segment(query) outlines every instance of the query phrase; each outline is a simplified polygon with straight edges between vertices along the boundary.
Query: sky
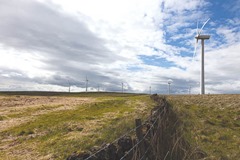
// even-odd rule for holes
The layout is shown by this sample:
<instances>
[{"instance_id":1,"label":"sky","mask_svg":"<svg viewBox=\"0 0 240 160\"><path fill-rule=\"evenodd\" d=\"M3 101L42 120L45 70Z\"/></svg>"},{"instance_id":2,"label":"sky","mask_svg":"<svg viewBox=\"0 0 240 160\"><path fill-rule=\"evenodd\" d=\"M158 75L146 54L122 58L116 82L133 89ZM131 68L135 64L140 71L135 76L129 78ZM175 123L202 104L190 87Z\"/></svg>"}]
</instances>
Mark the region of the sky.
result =
<instances>
[{"instance_id":1,"label":"sky","mask_svg":"<svg viewBox=\"0 0 240 160\"><path fill-rule=\"evenodd\" d=\"M197 43L196 55L194 56L197 28L201 28L205 21L210 18L200 34L210 35L210 39L205 41L205 92L212 94L240 94L240 0L129 0L21 0L0 0L0 91L69 91L69 85L71 92L85 92L86 78L88 79L88 91L97 91L122 92L122 83L124 92L139 93L149 93L151 88L151 93L168 94L168 82L170 82L170 94L196 94L200 94L200 66L201 42Z\"/></svg>"}]
</instances>

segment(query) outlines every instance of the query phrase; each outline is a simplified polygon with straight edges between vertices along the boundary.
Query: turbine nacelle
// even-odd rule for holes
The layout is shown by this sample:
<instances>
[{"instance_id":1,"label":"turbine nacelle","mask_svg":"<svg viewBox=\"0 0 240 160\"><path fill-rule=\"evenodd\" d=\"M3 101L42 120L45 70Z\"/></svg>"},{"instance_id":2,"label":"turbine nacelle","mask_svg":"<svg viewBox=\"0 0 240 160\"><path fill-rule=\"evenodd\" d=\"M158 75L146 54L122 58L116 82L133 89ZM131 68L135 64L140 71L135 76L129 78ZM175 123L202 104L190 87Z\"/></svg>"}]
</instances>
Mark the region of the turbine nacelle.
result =
<instances>
[{"instance_id":1,"label":"turbine nacelle","mask_svg":"<svg viewBox=\"0 0 240 160\"><path fill-rule=\"evenodd\" d=\"M210 37L210 35L198 35L194 37L198 40L199 39L209 39Z\"/></svg>"}]
</instances>

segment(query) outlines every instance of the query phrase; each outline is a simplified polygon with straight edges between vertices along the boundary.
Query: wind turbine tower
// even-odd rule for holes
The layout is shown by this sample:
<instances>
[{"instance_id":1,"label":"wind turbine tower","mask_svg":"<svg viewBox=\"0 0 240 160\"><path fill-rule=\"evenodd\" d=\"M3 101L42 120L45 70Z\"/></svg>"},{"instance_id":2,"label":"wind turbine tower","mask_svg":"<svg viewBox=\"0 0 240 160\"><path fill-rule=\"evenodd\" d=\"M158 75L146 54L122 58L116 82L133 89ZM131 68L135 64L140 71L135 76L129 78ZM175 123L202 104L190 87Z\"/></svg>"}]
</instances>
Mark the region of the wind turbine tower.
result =
<instances>
[{"instance_id":1,"label":"wind turbine tower","mask_svg":"<svg viewBox=\"0 0 240 160\"><path fill-rule=\"evenodd\" d=\"M123 81L122 83L122 94L123 92Z\"/></svg>"},{"instance_id":2,"label":"wind turbine tower","mask_svg":"<svg viewBox=\"0 0 240 160\"><path fill-rule=\"evenodd\" d=\"M210 37L210 35L201 35L201 33L204 27L210 19L208 19L203 25L201 29L200 30L199 32L198 29L198 25L197 28L197 35L195 37L196 41L194 55L195 55L197 44L199 39L200 40L201 40L202 49L201 56L201 69L200 78L201 76L200 81L200 94L205 94L205 84L204 69L204 40L208 40Z\"/></svg>"},{"instance_id":3,"label":"wind turbine tower","mask_svg":"<svg viewBox=\"0 0 240 160\"><path fill-rule=\"evenodd\" d=\"M171 81L168 81L168 93L170 96L170 89Z\"/></svg>"},{"instance_id":4,"label":"wind turbine tower","mask_svg":"<svg viewBox=\"0 0 240 160\"><path fill-rule=\"evenodd\" d=\"M71 86L69 81L68 79L69 89L69 94L70 92L70 88Z\"/></svg>"},{"instance_id":5,"label":"wind turbine tower","mask_svg":"<svg viewBox=\"0 0 240 160\"><path fill-rule=\"evenodd\" d=\"M86 75L86 92L88 92L88 81L89 81Z\"/></svg>"}]
</instances>

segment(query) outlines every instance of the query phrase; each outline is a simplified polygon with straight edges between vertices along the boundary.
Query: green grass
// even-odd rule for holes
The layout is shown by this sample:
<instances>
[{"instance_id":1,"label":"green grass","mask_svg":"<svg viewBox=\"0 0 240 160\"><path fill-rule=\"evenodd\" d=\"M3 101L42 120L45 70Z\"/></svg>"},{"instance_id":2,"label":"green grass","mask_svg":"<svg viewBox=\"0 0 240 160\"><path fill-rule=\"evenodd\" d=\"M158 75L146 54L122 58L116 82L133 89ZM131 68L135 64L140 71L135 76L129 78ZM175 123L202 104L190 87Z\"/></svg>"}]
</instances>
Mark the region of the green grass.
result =
<instances>
[{"instance_id":1,"label":"green grass","mask_svg":"<svg viewBox=\"0 0 240 160\"><path fill-rule=\"evenodd\" d=\"M52 110L56 108L62 107L64 105L42 105L40 106L39 106L28 108L23 109L19 110L14 110L14 113L7 114L6 116L10 118L19 118L29 116L35 114L33 113L38 113L39 111L48 110Z\"/></svg>"},{"instance_id":2,"label":"green grass","mask_svg":"<svg viewBox=\"0 0 240 160\"><path fill-rule=\"evenodd\" d=\"M6 119L6 116L4 116L0 115L0 121L4 121L2 120Z\"/></svg>"},{"instance_id":3,"label":"green grass","mask_svg":"<svg viewBox=\"0 0 240 160\"><path fill-rule=\"evenodd\" d=\"M5 157L17 150L19 152L31 149L33 154L36 153L42 155L39 157L49 156L54 159L64 159L72 153L87 150L96 145L98 146L112 141L119 136L134 127L134 118L143 118L147 116L155 104L150 99L148 95L122 94L117 94L111 95L110 93L102 94L93 94L93 97L97 100L88 104L83 104L68 110L58 110L35 116L32 120L8 129L0 133L0 143L3 145L10 145L12 142L16 144L6 149L0 154L2 158ZM31 115L36 112L40 111L43 109L51 109L51 106L44 106L48 108L39 107L22 110L22 115L19 113L9 115L8 118L19 118ZM18 153L7 158L23 159L24 155ZM88 96L91 97L90 92Z\"/></svg>"},{"instance_id":4,"label":"green grass","mask_svg":"<svg viewBox=\"0 0 240 160\"><path fill-rule=\"evenodd\" d=\"M206 159L225 159L238 160L240 156L240 118L240 112L239 103L236 99L240 100L240 95L210 95L200 96L169 96L168 99L174 107L179 116L183 122L184 128L185 136L192 145L198 146L204 151L209 155Z\"/></svg>"}]
</instances>

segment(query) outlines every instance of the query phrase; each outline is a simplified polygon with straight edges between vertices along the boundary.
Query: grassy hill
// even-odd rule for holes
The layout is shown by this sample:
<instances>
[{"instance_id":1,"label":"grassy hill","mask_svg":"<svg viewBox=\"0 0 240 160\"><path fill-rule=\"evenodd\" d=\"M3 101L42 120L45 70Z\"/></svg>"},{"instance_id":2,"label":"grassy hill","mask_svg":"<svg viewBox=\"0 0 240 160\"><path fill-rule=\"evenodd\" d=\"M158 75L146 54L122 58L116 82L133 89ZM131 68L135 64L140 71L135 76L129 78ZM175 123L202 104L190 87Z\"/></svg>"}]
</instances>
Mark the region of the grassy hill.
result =
<instances>
[{"instance_id":1,"label":"grassy hill","mask_svg":"<svg viewBox=\"0 0 240 160\"><path fill-rule=\"evenodd\" d=\"M145 118L150 114L150 110L156 105L149 97L149 95L112 93L70 93L48 92L5 92L0 94L0 159L14 159L18 160L23 159L64 159L75 151L80 152L112 141L132 128L134 128L134 118ZM238 160L240 156L240 95L172 95L166 97L181 121L182 126L183 135L192 146L206 152L207 156L206 160Z\"/></svg>"},{"instance_id":2,"label":"grassy hill","mask_svg":"<svg viewBox=\"0 0 240 160\"><path fill-rule=\"evenodd\" d=\"M104 143L110 142L127 131L134 127L134 119L147 117L154 104L150 99L148 95L130 94L104 93L72 93L74 94L59 93L51 92L53 93L35 92L32 93L26 92L9 93L2 93L0 97L0 159L64 159L72 153L76 151L80 152L96 145L100 145Z\"/></svg>"}]
</instances>

